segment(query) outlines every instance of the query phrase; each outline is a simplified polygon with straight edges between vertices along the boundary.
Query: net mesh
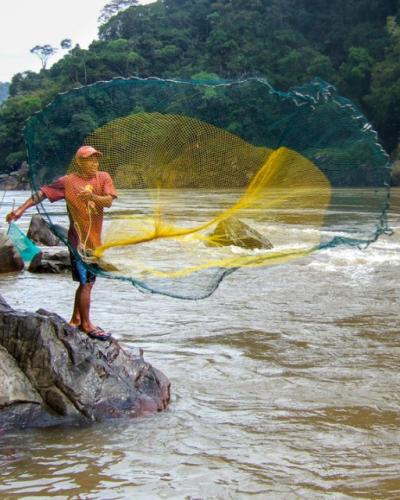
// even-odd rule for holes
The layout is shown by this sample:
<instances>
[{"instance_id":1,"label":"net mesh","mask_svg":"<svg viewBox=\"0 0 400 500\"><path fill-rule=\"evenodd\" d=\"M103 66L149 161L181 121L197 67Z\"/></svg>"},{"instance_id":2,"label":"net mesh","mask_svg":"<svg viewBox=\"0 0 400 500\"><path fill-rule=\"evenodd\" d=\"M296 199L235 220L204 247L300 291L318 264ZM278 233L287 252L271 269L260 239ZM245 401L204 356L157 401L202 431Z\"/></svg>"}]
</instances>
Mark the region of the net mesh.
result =
<instances>
[{"instance_id":1,"label":"net mesh","mask_svg":"<svg viewBox=\"0 0 400 500\"><path fill-rule=\"evenodd\" d=\"M29 263L33 260L36 255L40 253L40 248L35 245L15 223L11 222L8 228L7 235L13 243L18 252L22 258L24 262Z\"/></svg>"},{"instance_id":2,"label":"net mesh","mask_svg":"<svg viewBox=\"0 0 400 500\"><path fill-rule=\"evenodd\" d=\"M390 171L388 159L369 123L350 101L339 96L334 87L320 80L283 92L276 91L265 80L255 79L233 82L202 82L149 79L118 79L86 86L60 95L41 112L32 117L25 128L32 188L36 190L66 174L72 190L93 190L101 196L102 184L81 182L82 166L73 156L81 144L90 145L103 153L98 168L110 175L119 196L108 211L89 201L77 205L66 193L67 208L79 236L79 245L73 248L89 269L100 275L129 281L140 289L182 298L197 299L210 295L226 275L238 268L281 264L323 248L344 244L367 245L388 230L386 220ZM334 215L343 199L344 188L352 188L346 200L366 206L369 216L365 224L351 225L346 217L338 218ZM54 215L47 204L37 206L58 236L60 217ZM91 244L90 232L104 218L101 241Z\"/></svg>"}]
</instances>

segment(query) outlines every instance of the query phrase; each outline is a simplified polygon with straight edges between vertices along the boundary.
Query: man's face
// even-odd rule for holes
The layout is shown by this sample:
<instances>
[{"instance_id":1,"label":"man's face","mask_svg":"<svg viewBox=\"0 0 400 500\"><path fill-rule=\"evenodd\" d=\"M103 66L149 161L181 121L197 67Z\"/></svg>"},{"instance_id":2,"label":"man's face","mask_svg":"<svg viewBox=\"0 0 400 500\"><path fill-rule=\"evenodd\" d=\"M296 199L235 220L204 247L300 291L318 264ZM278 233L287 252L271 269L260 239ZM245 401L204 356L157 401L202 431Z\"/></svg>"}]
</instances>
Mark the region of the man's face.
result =
<instances>
[{"instance_id":1,"label":"man's face","mask_svg":"<svg viewBox=\"0 0 400 500\"><path fill-rule=\"evenodd\" d=\"M80 158L77 160L78 166L78 173L81 177L86 178L90 178L94 177L99 167L99 162L97 157L93 156L86 158Z\"/></svg>"}]
</instances>

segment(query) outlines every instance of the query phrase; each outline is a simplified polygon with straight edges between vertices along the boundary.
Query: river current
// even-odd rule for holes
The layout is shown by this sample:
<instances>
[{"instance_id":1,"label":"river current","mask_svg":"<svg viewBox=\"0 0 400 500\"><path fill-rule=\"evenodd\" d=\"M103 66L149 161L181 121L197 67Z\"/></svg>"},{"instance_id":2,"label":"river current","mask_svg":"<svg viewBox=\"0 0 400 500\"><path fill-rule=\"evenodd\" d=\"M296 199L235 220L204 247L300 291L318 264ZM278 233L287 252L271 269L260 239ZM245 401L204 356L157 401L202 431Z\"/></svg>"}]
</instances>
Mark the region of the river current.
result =
<instances>
[{"instance_id":1,"label":"river current","mask_svg":"<svg viewBox=\"0 0 400 500\"><path fill-rule=\"evenodd\" d=\"M0 498L32 498L36 497L108 499L137 498L149 499L334 498L400 498L400 330L399 326L400 236L400 193L393 191L389 222L395 234L382 237L366 249L335 247L279 266L239 270L228 276L211 297L196 301L180 300L161 295L143 294L130 285L120 281L99 279L93 291L92 319L112 332L115 338L135 351L143 347L145 359L170 377L172 385L172 403L166 412L134 420L114 420L84 428L54 428L0 434ZM69 319L75 286L68 275L39 275L26 272L0 275L0 292L13 308L26 310L47 309ZM327 219L334 228L336 213L344 214L355 228L373 219L367 204L356 203L334 207ZM18 206L27 196L22 192L7 192L0 213L2 222L14 199ZM26 228L33 210L22 218L19 226ZM51 208L62 215L63 208L55 204Z\"/></svg>"}]
</instances>

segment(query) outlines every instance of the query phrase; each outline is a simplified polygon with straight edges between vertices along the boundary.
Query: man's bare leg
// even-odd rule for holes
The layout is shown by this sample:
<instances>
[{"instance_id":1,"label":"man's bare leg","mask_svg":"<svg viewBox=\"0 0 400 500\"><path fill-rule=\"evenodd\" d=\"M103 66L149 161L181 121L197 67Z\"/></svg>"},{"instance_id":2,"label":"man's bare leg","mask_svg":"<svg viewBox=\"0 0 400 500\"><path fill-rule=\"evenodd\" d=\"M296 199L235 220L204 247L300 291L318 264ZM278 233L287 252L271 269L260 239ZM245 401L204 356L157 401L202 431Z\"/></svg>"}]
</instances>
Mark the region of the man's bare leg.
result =
<instances>
[{"instance_id":1,"label":"man's bare leg","mask_svg":"<svg viewBox=\"0 0 400 500\"><path fill-rule=\"evenodd\" d=\"M80 329L87 333L94 330L96 327L90 320L91 293L94 283L88 283L79 286L80 292L79 297L79 301L78 305L80 314L81 324Z\"/></svg>"},{"instance_id":2,"label":"man's bare leg","mask_svg":"<svg viewBox=\"0 0 400 500\"><path fill-rule=\"evenodd\" d=\"M72 316L70 322L69 320L69 325L70 325L74 327L80 327L81 323L81 319L79 307L80 301L80 290L81 286L78 286L80 287L76 290L74 302L74 306Z\"/></svg>"},{"instance_id":3,"label":"man's bare leg","mask_svg":"<svg viewBox=\"0 0 400 500\"><path fill-rule=\"evenodd\" d=\"M73 326L77 326L86 333L94 330L96 327L90 320L90 315L91 293L93 287L93 283L87 283L85 284L80 284L76 292L75 297L74 308L72 317L69 324Z\"/></svg>"}]
</instances>

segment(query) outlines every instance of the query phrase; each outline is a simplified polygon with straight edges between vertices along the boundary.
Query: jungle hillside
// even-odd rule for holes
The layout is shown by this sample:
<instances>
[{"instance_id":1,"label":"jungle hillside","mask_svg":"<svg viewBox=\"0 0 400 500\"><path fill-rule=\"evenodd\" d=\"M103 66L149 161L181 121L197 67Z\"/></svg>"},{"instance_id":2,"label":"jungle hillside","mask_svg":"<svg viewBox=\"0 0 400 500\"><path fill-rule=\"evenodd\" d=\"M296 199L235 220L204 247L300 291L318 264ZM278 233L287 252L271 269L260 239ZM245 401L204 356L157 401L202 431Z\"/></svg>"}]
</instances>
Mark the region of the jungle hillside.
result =
<instances>
[{"instance_id":1,"label":"jungle hillside","mask_svg":"<svg viewBox=\"0 0 400 500\"><path fill-rule=\"evenodd\" d=\"M39 73L29 71L15 74L9 83L1 83L0 108L0 174L16 170L27 157L22 131L27 118L44 107L59 93L101 80L109 80L116 77L148 76L202 79L233 79L258 76L265 78L276 88L283 90L305 83L316 77L326 80L337 87L339 93L351 99L371 121L387 151L391 153L398 143L400 127L400 0L269 0L160 0L148 5L134 5L111 16L103 16L97 39L86 50L68 40L62 40L65 56L53 65L44 64ZM85 130L91 117L85 115L85 109L74 110L74 128Z\"/></svg>"}]
</instances>

